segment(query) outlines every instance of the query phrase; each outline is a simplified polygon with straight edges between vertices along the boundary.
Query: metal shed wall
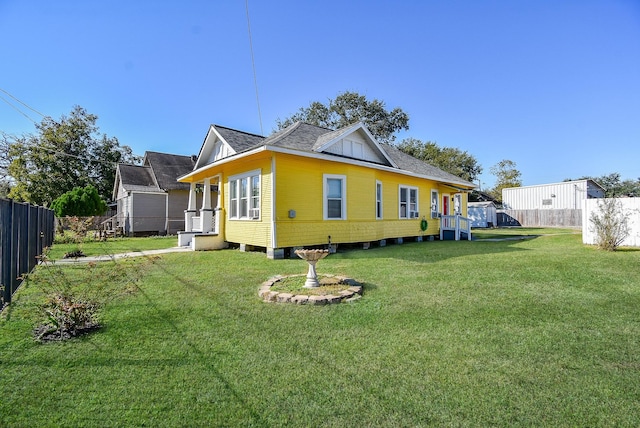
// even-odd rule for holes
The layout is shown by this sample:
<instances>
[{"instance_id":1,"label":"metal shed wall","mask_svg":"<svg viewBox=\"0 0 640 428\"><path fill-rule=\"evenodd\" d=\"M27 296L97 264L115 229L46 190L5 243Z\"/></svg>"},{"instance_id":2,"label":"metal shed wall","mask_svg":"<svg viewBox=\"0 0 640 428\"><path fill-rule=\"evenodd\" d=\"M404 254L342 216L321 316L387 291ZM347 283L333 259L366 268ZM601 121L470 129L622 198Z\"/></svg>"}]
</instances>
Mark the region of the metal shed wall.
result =
<instances>
[{"instance_id":1,"label":"metal shed wall","mask_svg":"<svg viewBox=\"0 0 640 428\"><path fill-rule=\"evenodd\" d=\"M579 180L567 182L510 188L506 188L502 190L503 205L506 209L517 210L540 209L581 209L583 200L596 197L604 197L604 192L592 182L588 180Z\"/></svg>"}]
</instances>

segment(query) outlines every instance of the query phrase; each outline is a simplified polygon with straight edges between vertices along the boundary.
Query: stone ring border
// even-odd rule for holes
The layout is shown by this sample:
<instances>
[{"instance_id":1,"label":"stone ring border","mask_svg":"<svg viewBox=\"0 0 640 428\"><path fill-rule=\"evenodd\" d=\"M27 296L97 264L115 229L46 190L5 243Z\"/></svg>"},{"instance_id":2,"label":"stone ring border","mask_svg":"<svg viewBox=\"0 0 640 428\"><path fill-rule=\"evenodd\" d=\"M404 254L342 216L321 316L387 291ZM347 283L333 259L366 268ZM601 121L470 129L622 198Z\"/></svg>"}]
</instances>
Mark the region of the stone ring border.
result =
<instances>
[{"instance_id":1,"label":"stone ring border","mask_svg":"<svg viewBox=\"0 0 640 428\"><path fill-rule=\"evenodd\" d=\"M269 279L262 284L259 290L258 295L266 302L286 303L303 305L307 304L312 305L318 305L335 304L345 302L351 302L357 300L362 297L363 286L352 278L344 276L326 274L318 276L338 279L341 283L349 285L348 289L342 291L337 295L330 294L326 295L313 295L295 294L283 292L271 291L271 287L278 282L285 278L294 277L303 277L307 275L298 273L297 275L277 275Z\"/></svg>"}]
</instances>

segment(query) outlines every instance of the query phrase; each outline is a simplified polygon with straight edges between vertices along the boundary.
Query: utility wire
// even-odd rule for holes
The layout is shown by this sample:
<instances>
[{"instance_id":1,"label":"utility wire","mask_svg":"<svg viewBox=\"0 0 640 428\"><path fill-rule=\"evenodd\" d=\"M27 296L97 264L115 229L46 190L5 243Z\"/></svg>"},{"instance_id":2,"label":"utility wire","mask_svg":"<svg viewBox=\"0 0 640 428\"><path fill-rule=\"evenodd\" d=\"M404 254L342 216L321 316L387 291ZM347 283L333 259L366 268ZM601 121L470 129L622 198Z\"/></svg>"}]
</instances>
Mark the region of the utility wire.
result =
<instances>
[{"instance_id":1,"label":"utility wire","mask_svg":"<svg viewBox=\"0 0 640 428\"><path fill-rule=\"evenodd\" d=\"M35 147L49 152L55 155L64 156L95 163L100 163L117 165L119 162L111 162L95 158L93 159L68 153L53 149L48 148L38 142L32 142L22 141L21 144L28 147ZM0 87L0 92L3 92L16 101L43 117L48 117L11 94L7 91L1 88ZM38 125L38 123L8 100L0 94L0 99L1 99L18 112L36 125Z\"/></svg>"},{"instance_id":2,"label":"utility wire","mask_svg":"<svg viewBox=\"0 0 640 428\"><path fill-rule=\"evenodd\" d=\"M7 91L1 88L0 87L0 91L6 94L18 102L44 118L46 116L45 115L31 107L24 102L14 96Z\"/></svg>"},{"instance_id":3,"label":"utility wire","mask_svg":"<svg viewBox=\"0 0 640 428\"><path fill-rule=\"evenodd\" d=\"M11 107L19 113L25 117L30 121L36 125L37 125L37 122L21 110L17 107L11 103L11 102L1 95L0 94L0 99L1 99Z\"/></svg>"},{"instance_id":4,"label":"utility wire","mask_svg":"<svg viewBox=\"0 0 640 428\"><path fill-rule=\"evenodd\" d=\"M251 57L253 71L254 83L256 95L256 99L258 111L259 120L261 132L261 135L264 136L259 97L258 92L257 75L256 71L254 55L252 43L251 26L250 27L249 11L248 0L245 0L248 29L249 41Z\"/></svg>"}]
</instances>

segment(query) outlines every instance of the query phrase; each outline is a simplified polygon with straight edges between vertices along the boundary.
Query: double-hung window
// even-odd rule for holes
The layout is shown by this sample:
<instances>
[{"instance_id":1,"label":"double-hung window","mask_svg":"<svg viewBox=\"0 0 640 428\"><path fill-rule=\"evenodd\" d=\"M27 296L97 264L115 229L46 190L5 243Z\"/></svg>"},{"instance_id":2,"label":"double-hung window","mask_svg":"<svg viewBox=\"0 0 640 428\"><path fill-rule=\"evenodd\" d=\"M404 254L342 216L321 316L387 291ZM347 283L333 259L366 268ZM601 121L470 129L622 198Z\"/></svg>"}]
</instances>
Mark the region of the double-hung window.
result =
<instances>
[{"instance_id":1,"label":"double-hung window","mask_svg":"<svg viewBox=\"0 0 640 428\"><path fill-rule=\"evenodd\" d=\"M439 194L437 190L432 190L431 193L431 198L430 202L431 208L431 218L438 218L439 214Z\"/></svg>"},{"instance_id":2,"label":"double-hung window","mask_svg":"<svg viewBox=\"0 0 640 428\"><path fill-rule=\"evenodd\" d=\"M260 219L260 170L256 170L250 172L233 176L229 178L229 219Z\"/></svg>"},{"instance_id":3,"label":"double-hung window","mask_svg":"<svg viewBox=\"0 0 640 428\"><path fill-rule=\"evenodd\" d=\"M346 176L340 175L324 174L323 178L324 182L323 191L323 216L325 220L346 220Z\"/></svg>"},{"instance_id":4,"label":"double-hung window","mask_svg":"<svg viewBox=\"0 0 640 428\"><path fill-rule=\"evenodd\" d=\"M419 216L418 207L418 188L414 187L404 186L399 186L399 218L403 218L405 219L412 218L416 218Z\"/></svg>"},{"instance_id":5,"label":"double-hung window","mask_svg":"<svg viewBox=\"0 0 640 428\"><path fill-rule=\"evenodd\" d=\"M382 219L383 217L382 204L382 184L380 181L376 181L376 219Z\"/></svg>"}]
</instances>

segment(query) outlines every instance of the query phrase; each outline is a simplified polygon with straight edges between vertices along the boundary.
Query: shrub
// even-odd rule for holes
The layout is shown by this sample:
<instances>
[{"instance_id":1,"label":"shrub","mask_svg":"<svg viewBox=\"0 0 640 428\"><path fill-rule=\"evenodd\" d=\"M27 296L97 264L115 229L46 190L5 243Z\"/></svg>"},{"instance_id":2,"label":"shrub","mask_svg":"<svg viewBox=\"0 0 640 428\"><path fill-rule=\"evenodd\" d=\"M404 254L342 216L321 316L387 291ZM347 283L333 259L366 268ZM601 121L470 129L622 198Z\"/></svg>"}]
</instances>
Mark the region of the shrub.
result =
<instances>
[{"instance_id":1,"label":"shrub","mask_svg":"<svg viewBox=\"0 0 640 428\"><path fill-rule=\"evenodd\" d=\"M101 198L96 188L91 185L88 185L83 188L77 186L72 190L65 193L52 202L51 207L54 211L57 217L70 216L80 216L85 217L89 216L102 215L107 209L107 205Z\"/></svg>"},{"instance_id":2,"label":"shrub","mask_svg":"<svg viewBox=\"0 0 640 428\"><path fill-rule=\"evenodd\" d=\"M630 228L628 224L628 219L629 215L623 211L621 203L616 199L607 199L598 200L598 211L591 212L590 220L593 226L593 229L596 235L596 245L600 248L609 251L615 251L630 234Z\"/></svg>"}]
</instances>

